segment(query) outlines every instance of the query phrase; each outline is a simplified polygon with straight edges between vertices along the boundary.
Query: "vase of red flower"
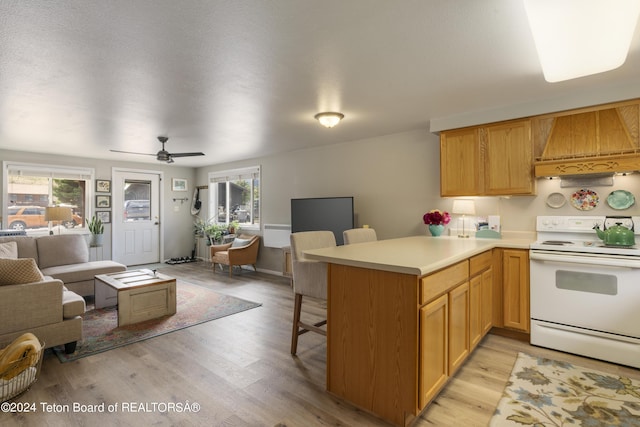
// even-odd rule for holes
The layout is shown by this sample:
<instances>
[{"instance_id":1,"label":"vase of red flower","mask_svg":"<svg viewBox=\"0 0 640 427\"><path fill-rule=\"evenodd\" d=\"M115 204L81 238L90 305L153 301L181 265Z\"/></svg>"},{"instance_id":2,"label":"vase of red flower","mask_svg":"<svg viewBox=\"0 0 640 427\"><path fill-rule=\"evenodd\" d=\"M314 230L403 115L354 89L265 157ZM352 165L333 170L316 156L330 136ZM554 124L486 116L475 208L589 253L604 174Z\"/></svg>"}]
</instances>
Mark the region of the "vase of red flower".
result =
<instances>
[{"instance_id":1,"label":"vase of red flower","mask_svg":"<svg viewBox=\"0 0 640 427\"><path fill-rule=\"evenodd\" d=\"M450 222L451 218L448 212L435 209L424 214L423 219L424 223L428 225L429 230L432 236L440 236L444 229L444 226Z\"/></svg>"}]
</instances>

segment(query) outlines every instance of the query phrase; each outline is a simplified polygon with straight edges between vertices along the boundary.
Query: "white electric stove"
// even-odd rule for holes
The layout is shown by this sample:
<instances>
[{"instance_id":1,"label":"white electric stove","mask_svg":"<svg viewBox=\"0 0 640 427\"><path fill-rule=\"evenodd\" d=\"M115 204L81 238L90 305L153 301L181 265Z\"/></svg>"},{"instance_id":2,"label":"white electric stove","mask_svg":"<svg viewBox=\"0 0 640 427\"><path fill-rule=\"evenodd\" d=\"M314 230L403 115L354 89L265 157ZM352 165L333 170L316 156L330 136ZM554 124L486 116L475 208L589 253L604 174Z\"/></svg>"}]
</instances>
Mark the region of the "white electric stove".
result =
<instances>
[{"instance_id":1,"label":"white electric stove","mask_svg":"<svg viewBox=\"0 0 640 427\"><path fill-rule=\"evenodd\" d=\"M605 216L577 216L541 216L537 218L537 241L530 246L531 343L537 345L640 368L640 250L637 244L629 247L605 246L593 228L597 223L602 230ZM640 217L612 219L631 229L636 224L640 227ZM640 241L637 228L635 240ZM606 223L611 226L611 218Z\"/></svg>"}]
</instances>

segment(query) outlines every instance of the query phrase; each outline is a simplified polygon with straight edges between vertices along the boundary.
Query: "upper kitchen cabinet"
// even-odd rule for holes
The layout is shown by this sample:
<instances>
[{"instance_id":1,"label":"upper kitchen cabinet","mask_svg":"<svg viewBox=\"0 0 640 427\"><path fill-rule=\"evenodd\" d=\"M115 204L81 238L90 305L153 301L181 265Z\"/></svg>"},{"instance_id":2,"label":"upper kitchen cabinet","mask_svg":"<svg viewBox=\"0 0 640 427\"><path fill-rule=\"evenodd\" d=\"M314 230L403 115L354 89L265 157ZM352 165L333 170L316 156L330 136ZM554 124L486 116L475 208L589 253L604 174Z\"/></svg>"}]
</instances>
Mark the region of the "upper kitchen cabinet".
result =
<instances>
[{"instance_id":1,"label":"upper kitchen cabinet","mask_svg":"<svg viewBox=\"0 0 640 427\"><path fill-rule=\"evenodd\" d=\"M485 195L526 195L535 194L535 181L533 173L533 147L531 141L531 128L529 120L525 120L485 127L486 141L485 158L484 162L485 168Z\"/></svg>"},{"instance_id":2,"label":"upper kitchen cabinet","mask_svg":"<svg viewBox=\"0 0 640 427\"><path fill-rule=\"evenodd\" d=\"M529 119L442 132L440 137L441 157L441 193L442 197L451 196L512 195L528 195L535 194L535 180L533 174L533 148L531 140L531 127Z\"/></svg>"},{"instance_id":3,"label":"upper kitchen cabinet","mask_svg":"<svg viewBox=\"0 0 640 427\"><path fill-rule=\"evenodd\" d=\"M639 133L640 113L640 100L632 100L534 117L532 121L536 176L553 176L624 172L640 169L640 144Z\"/></svg>"},{"instance_id":4,"label":"upper kitchen cabinet","mask_svg":"<svg viewBox=\"0 0 640 427\"><path fill-rule=\"evenodd\" d=\"M442 132L440 138L441 180L441 196L474 196L481 195L483 190L483 176L481 172L480 149L480 128L467 128L458 130Z\"/></svg>"}]
</instances>

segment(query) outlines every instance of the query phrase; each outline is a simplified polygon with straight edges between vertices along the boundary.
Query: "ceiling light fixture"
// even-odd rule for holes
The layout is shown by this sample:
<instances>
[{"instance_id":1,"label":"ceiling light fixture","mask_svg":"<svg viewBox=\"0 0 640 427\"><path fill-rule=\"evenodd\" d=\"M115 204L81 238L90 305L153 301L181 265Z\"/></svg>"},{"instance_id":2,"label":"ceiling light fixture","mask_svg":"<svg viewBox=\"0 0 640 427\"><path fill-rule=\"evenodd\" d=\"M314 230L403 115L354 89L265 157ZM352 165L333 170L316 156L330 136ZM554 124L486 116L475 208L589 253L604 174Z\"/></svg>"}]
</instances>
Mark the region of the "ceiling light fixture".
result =
<instances>
[{"instance_id":1,"label":"ceiling light fixture","mask_svg":"<svg viewBox=\"0 0 640 427\"><path fill-rule=\"evenodd\" d=\"M343 113L333 112L323 112L315 115L314 118L318 120L320 124L327 128L331 128L337 125L344 117Z\"/></svg>"},{"instance_id":2,"label":"ceiling light fixture","mask_svg":"<svg viewBox=\"0 0 640 427\"><path fill-rule=\"evenodd\" d=\"M625 62L640 12L640 1L634 0L523 0L545 79L549 82L558 82L612 70L619 67Z\"/></svg>"}]
</instances>

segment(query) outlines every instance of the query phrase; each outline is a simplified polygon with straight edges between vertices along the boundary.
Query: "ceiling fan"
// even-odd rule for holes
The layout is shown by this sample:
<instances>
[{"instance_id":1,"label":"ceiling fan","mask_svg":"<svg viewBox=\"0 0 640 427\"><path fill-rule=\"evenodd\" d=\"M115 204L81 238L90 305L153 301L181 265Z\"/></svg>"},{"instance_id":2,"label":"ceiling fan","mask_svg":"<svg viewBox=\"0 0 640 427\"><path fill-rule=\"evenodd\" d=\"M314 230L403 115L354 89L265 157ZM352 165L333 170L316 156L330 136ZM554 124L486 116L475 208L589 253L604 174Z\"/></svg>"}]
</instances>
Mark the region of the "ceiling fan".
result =
<instances>
[{"instance_id":1,"label":"ceiling fan","mask_svg":"<svg viewBox=\"0 0 640 427\"><path fill-rule=\"evenodd\" d=\"M157 138L162 145L162 149L155 154L147 153L142 153L126 151L116 150L110 149L111 153L112 152L143 155L149 155L156 156L157 161L163 161L167 163L174 163L173 158L177 157L181 157L202 156L206 154L199 152L168 153L165 149L165 144L168 140L168 137L164 136L158 136Z\"/></svg>"}]
</instances>

